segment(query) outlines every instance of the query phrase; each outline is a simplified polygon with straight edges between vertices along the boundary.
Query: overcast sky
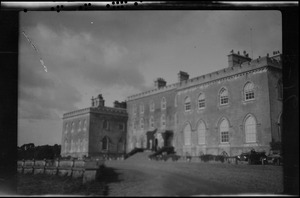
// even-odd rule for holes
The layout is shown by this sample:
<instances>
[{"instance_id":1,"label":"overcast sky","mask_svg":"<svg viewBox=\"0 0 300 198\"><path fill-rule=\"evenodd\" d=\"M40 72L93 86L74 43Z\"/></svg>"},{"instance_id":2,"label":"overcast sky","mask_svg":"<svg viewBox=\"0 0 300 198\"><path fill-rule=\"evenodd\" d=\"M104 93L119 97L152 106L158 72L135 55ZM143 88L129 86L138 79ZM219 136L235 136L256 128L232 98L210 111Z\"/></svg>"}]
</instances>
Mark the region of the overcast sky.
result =
<instances>
[{"instance_id":1,"label":"overcast sky","mask_svg":"<svg viewBox=\"0 0 300 198\"><path fill-rule=\"evenodd\" d=\"M62 115L67 112L83 108L89 107L91 97L102 93L107 106L112 106L115 100L123 101L130 95L154 88L153 83L155 78L162 77L170 84L177 82L177 73L181 70L190 74L190 78L195 77L224 68L228 66L227 56L231 50L240 51L246 50L251 57L251 33L250 28L252 28L252 44L253 58L270 54L276 50L282 51L282 26L281 13L277 11L114 11L92 11L33 12L20 13L19 62L18 146L31 142L37 145L52 144L61 144ZM37 53L26 38L22 31L27 35L38 51ZM39 60L41 56L48 70L45 71Z\"/></svg>"}]
</instances>

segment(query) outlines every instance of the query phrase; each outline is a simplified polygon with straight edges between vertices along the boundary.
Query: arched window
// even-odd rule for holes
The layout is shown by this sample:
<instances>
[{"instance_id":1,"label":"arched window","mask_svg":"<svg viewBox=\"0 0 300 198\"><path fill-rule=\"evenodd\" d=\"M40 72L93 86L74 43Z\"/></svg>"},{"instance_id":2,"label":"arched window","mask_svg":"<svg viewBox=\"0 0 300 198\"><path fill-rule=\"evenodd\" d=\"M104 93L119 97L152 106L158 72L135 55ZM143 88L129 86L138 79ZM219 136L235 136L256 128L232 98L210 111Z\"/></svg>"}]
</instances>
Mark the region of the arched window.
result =
<instances>
[{"instance_id":1,"label":"arched window","mask_svg":"<svg viewBox=\"0 0 300 198\"><path fill-rule=\"evenodd\" d=\"M72 128L71 133L73 133L74 132L75 124L76 123L72 122Z\"/></svg>"},{"instance_id":2,"label":"arched window","mask_svg":"<svg viewBox=\"0 0 300 198\"><path fill-rule=\"evenodd\" d=\"M68 152L67 147L68 149L68 144L66 139L64 142L64 151L65 153Z\"/></svg>"},{"instance_id":3,"label":"arched window","mask_svg":"<svg viewBox=\"0 0 300 198\"><path fill-rule=\"evenodd\" d=\"M102 150L108 150L109 140L107 136L105 136L102 140Z\"/></svg>"},{"instance_id":4,"label":"arched window","mask_svg":"<svg viewBox=\"0 0 300 198\"><path fill-rule=\"evenodd\" d=\"M198 125L197 131L198 133L198 144L205 144L205 137L206 129L205 125L203 121L200 121Z\"/></svg>"},{"instance_id":5,"label":"arched window","mask_svg":"<svg viewBox=\"0 0 300 198\"><path fill-rule=\"evenodd\" d=\"M137 111L137 109L136 104L133 104L133 115L136 115Z\"/></svg>"},{"instance_id":6,"label":"arched window","mask_svg":"<svg viewBox=\"0 0 300 198\"><path fill-rule=\"evenodd\" d=\"M109 130L109 122L106 120L104 120L103 125L103 129L108 130Z\"/></svg>"},{"instance_id":7,"label":"arched window","mask_svg":"<svg viewBox=\"0 0 300 198\"><path fill-rule=\"evenodd\" d=\"M133 118L132 123L132 128L135 129L135 120L136 122L135 118Z\"/></svg>"},{"instance_id":8,"label":"arched window","mask_svg":"<svg viewBox=\"0 0 300 198\"><path fill-rule=\"evenodd\" d=\"M221 139L221 143L228 143L229 141L229 124L227 120L228 119L223 119L221 123L220 124L220 131Z\"/></svg>"},{"instance_id":9,"label":"arched window","mask_svg":"<svg viewBox=\"0 0 300 198\"><path fill-rule=\"evenodd\" d=\"M151 101L150 106L150 112L154 112L155 108L155 104L154 101Z\"/></svg>"},{"instance_id":10,"label":"arched window","mask_svg":"<svg viewBox=\"0 0 300 198\"><path fill-rule=\"evenodd\" d=\"M87 123L86 119L85 121L84 119L84 126L83 130L86 131Z\"/></svg>"},{"instance_id":11,"label":"arched window","mask_svg":"<svg viewBox=\"0 0 300 198\"><path fill-rule=\"evenodd\" d=\"M80 119L78 126L78 132L82 131L81 130L81 121Z\"/></svg>"},{"instance_id":12,"label":"arched window","mask_svg":"<svg viewBox=\"0 0 300 198\"><path fill-rule=\"evenodd\" d=\"M150 128L153 129L154 127L154 120L152 115L150 118L149 124L150 122Z\"/></svg>"},{"instance_id":13,"label":"arched window","mask_svg":"<svg viewBox=\"0 0 300 198\"><path fill-rule=\"evenodd\" d=\"M165 114L162 114L161 117L161 127L163 130L166 126L166 121Z\"/></svg>"},{"instance_id":14,"label":"arched window","mask_svg":"<svg viewBox=\"0 0 300 198\"><path fill-rule=\"evenodd\" d=\"M191 110L191 101L189 97L186 97L185 99L185 103L184 104L185 110L186 112Z\"/></svg>"},{"instance_id":15,"label":"arched window","mask_svg":"<svg viewBox=\"0 0 300 198\"><path fill-rule=\"evenodd\" d=\"M254 91L254 87L253 83L249 82L244 86L244 97L245 101L252 100L255 98Z\"/></svg>"},{"instance_id":16,"label":"arched window","mask_svg":"<svg viewBox=\"0 0 300 198\"><path fill-rule=\"evenodd\" d=\"M162 110L166 109L166 98L164 96L161 101L161 108Z\"/></svg>"},{"instance_id":17,"label":"arched window","mask_svg":"<svg viewBox=\"0 0 300 198\"><path fill-rule=\"evenodd\" d=\"M143 114L144 112L144 105L142 104L140 104L140 114Z\"/></svg>"},{"instance_id":18,"label":"arched window","mask_svg":"<svg viewBox=\"0 0 300 198\"><path fill-rule=\"evenodd\" d=\"M68 131L68 123L66 123L65 126L65 133L69 132Z\"/></svg>"},{"instance_id":19,"label":"arched window","mask_svg":"<svg viewBox=\"0 0 300 198\"><path fill-rule=\"evenodd\" d=\"M281 80L278 81L277 89L278 95L278 99L281 100L283 99L283 85Z\"/></svg>"},{"instance_id":20,"label":"arched window","mask_svg":"<svg viewBox=\"0 0 300 198\"><path fill-rule=\"evenodd\" d=\"M245 121L245 135L246 143L256 142L256 123L255 118L251 115L247 117Z\"/></svg>"},{"instance_id":21,"label":"arched window","mask_svg":"<svg viewBox=\"0 0 300 198\"><path fill-rule=\"evenodd\" d=\"M140 129L144 130L142 129L144 129L144 119L142 118L140 118Z\"/></svg>"},{"instance_id":22,"label":"arched window","mask_svg":"<svg viewBox=\"0 0 300 198\"><path fill-rule=\"evenodd\" d=\"M222 88L219 95L220 95L220 105L224 105L228 104L228 90L224 88Z\"/></svg>"},{"instance_id":23,"label":"arched window","mask_svg":"<svg viewBox=\"0 0 300 198\"><path fill-rule=\"evenodd\" d=\"M177 107L177 95L175 95L174 106Z\"/></svg>"},{"instance_id":24,"label":"arched window","mask_svg":"<svg viewBox=\"0 0 300 198\"><path fill-rule=\"evenodd\" d=\"M198 98L198 108L200 109L204 109L205 107L205 94L204 93L200 93L199 97Z\"/></svg>"},{"instance_id":25,"label":"arched window","mask_svg":"<svg viewBox=\"0 0 300 198\"><path fill-rule=\"evenodd\" d=\"M184 145L191 145L191 127L189 123L187 124L186 125L183 132L184 134Z\"/></svg>"}]
</instances>

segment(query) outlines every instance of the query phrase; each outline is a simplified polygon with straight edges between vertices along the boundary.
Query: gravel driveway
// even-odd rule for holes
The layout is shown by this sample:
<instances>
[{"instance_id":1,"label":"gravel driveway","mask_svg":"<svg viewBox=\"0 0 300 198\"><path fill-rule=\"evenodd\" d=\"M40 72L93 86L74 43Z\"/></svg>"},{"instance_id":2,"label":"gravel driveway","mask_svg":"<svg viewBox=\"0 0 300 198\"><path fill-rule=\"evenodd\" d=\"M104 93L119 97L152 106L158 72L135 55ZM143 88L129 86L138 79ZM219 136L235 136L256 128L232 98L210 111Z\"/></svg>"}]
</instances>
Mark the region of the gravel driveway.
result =
<instances>
[{"instance_id":1,"label":"gravel driveway","mask_svg":"<svg viewBox=\"0 0 300 198\"><path fill-rule=\"evenodd\" d=\"M140 153L124 161L106 161L105 165L113 171L117 178L109 182L108 187L108 194L112 196L141 196L145 195L152 196L163 196L176 195L180 196L187 195L220 195L229 194L234 195L239 194L280 194L283 190L283 170L282 166L244 165L209 163L178 162L148 161L146 153Z\"/></svg>"}]
</instances>

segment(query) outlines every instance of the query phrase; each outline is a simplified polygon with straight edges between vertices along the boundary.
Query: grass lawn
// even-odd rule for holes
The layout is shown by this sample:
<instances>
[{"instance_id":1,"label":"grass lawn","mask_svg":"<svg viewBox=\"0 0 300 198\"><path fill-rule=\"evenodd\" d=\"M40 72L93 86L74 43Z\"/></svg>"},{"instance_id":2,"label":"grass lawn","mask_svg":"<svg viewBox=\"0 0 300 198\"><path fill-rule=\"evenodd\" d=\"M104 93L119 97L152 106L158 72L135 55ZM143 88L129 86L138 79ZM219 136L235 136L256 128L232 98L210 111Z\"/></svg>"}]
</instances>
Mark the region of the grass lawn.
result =
<instances>
[{"instance_id":1,"label":"grass lawn","mask_svg":"<svg viewBox=\"0 0 300 198\"><path fill-rule=\"evenodd\" d=\"M18 174L17 179L17 193L20 195L106 195L106 189L104 181L99 181L90 182L82 185L82 179L73 179L70 177L64 176L66 177L52 175L36 174L38 175L26 174Z\"/></svg>"}]
</instances>

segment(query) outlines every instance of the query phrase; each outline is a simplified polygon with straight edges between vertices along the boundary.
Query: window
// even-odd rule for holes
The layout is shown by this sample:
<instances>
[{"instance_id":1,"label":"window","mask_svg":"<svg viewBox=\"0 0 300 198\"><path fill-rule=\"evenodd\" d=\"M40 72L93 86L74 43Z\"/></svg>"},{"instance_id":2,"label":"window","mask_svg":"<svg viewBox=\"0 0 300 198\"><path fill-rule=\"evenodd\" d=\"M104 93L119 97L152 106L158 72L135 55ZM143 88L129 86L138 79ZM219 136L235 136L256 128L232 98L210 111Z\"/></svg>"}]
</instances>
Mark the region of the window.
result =
<instances>
[{"instance_id":1,"label":"window","mask_svg":"<svg viewBox=\"0 0 300 198\"><path fill-rule=\"evenodd\" d=\"M161 117L161 127L163 130L166 126L166 121L165 114L162 114Z\"/></svg>"},{"instance_id":2,"label":"window","mask_svg":"<svg viewBox=\"0 0 300 198\"><path fill-rule=\"evenodd\" d=\"M162 110L166 109L166 100L164 96L161 101L161 109L164 109Z\"/></svg>"},{"instance_id":3,"label":"window","mask_svg":"<svg viewBox=\"0 0 300 198\"><path fill-rule=\"evenodd\" d=\"M133 118L132 123L132 128L135 129L135 118Z\"/></svg>"},{"instance_id":4,"label":"window","mask_svg":"<svg viewBox=\"0 0 300 198\"><path fill-rule=\"evenodd\" d=\"M150 106L150 112L154 112L155 108L155 104L154 101L151 101Z\"/></svg>"},{"instance_id":5,"label":"window","mask_svg":"<svg viewBox=\"0 0 300 198\"><path fill-rule=\"evenodd\" d=\"M104 119L103 125L103 129L108 130L109 130L109 122L105 120Z\"/></svg>"},{"instance_id":6,"label":"window","mask_svg":"<svg viewBox=\"0 0 300 198\"><path fill-rule=\"evenodd\" d=\"M67 149L68 145L67 140L65 140L64 143L64 151L65 153L69 151Z\"/></svg>"},{"instance_id":7,"label":"window","mask_svg":"<svg viewBox=\"0 0 300 198\"><path fill-rule=\"evenodd\" d=\"M281 100L283 99L283 85L281 80L278 81L277 89L278 95L278 99Z\"/></svg>"},{"instance_id":8,"label":"window","mask_svg":"<svg viewBox=\"0 0 300 198\"><path fill-rule=\"evenodd\" d=\"M81 121L79 121L78 132L81 131Z\"/></svg>"},{"instance_id":9,"label":"window","mask_svg":"<svg viewBox=\"0 0 300 198\"><path fill-rule=\"evenodd\" d=\"M184 145L191 145L191 127L189 123L187 124L186 125L183 132L184 134Z\"/></svg>"},{"instance_id":10,"label":"window","mask_svg":"<svg viewBox=\"0 0 300 198\"><path fill-rule=\"evenodd\" d=\"M152 115L150 118L149 124L150 122L150 128L153 129L154 127L154 120Z\"/></svg>"},{"instance_id":11,"label":"window","mask_svg":"<svg viewBox=\"0 0 300 198\"><path fill-rule=\"evenodd\" d=\"M177 125L177 119L178 121L177 111L174 116L174 123L176 127Z\"/></svg>"},{"instance_id":12,"label":"window","mask_svg":"<svg viewBox=\"0 0 300 198\"><path fill-rule=\"evenodd\" d=\"M108 150L109 141L108 137L105 136L102 140L102 150Z\"/></svg>"},{"instance_id":13,"label":"window","mask_svg":"<svg viewBox=\"0 0 300 198\"><path fill-rule=\"evenodd\" d=\"M203 121L200 121L198 125L197 131L198 133L198 144L205 144L205 135L206 129L205 125Z\"/></svg>"},{"instance_id":14,"label":"window","mask_svg":"<svg viewBox=\"0 0 300 198\"><path fill-rule=\"evenodd\" d=\"M144 112L144 105L142 103L140 106L140 114L143 114Z\"/></svg>"},{"instance_id":15,"label":"window","mask_svg":"<svg viewBox=\"0 0 300 198\"><path fill-rule=\"evenodd\" d=\"M177 107L177 95L175 95L175 97L174 104L175 102L174 106Z\"/></svg>"},{"instance_id":16,"label":"window","mask_svg":"<svg viewBox=\"0 0 300 198\"><path fill-rule=\"evenodd\" d=\"M252 100L255 98L254 95L254 87L253 83L248 82L244 87L244 95L245 101Z\"/></svg>"},{"instance_id":17,"label":"window","mask_svg":"<svg viewBox=\"0 0 300 198\"><path fill-rule=\"evenodd\" d=\"M67 133L68 129L68 123L66 123L65 126L65 133Z\"/></svg>"},{"instance_id":18,"label":"window","mask_svg":"<svg viewBox=\"0 0 300 198\"><path fill-rule=\"evenodd\" d=\"M223 88L222 88L220 92L220 105L224 105L228 104L228 93L227 89Z\"/></svg>"},{"instance_id":19,"label":"window","mask_svg":"<svg viewBox=\"0 0 300 198\"><path fill-rule=\"evenodd\" d=\"M144 119L142 118L140 118L140 129L144 130L142 129L144 129Z\"/></svg>"},{"instance_id":20,"label":"window","mask_svg":"<svg viewBox=\"0 0 300 198\"><path fill-rule=\"evenodd\" d=\"M71 140L71 147L70 152L72 153L74 149L74 142L75 141Z\"/></svg>"},{"instance_id":21,"label":"window","mask_svg":"<svg viewBox=\"0 0 300 198\"><path fill-rule=\"evenodd\" d=\"M228 143L229 141L229 125L227 120L225 119L223 119L220 125L221 142L222 143Z\"/></svg>"},{"instance_id":22,"label":"window","mask_svg":"<svg viewBox=\"0 0 300 198\"><path fill-rule=\"evenodd\" d=\"M186 97L184 105L185 105L185 111L190 111L191 109L191 101L189 97Z\"/></svg>"},{"instance_id":23,"label":"window","mask_svg":"<svg viewBox=\"0 0 300 198\"><path fill-rule=\"evenodd\" d=\"M124 131L124 127L125 129L124 124L124 123L119 123L119 130Z\"/></svg>"},{"instance_id":24,"label":"window","mask_svg":"<svg viewBox=\"0 0 300 198\"><path fill-rule=\"evenodd\" d=\"M83 130L86 131L87 123L86 119L85 121L84 119L84 126Z\"/></svg>"},{"instance_id":25,"label":"window","mask_svg":"<svg viewBox=\"0 0 300 198\"><path fill-rule=\"evenodd\" d=\"M246 143L256 142L256 122L253 116L249 115L251 116L248 116L245 122L245 129Z\"/></svg>"},{"instance_id":26,"label":"window","mask_svg":"<svg viewBox=\"0 0 300 198\"><path fill-rule=\"evenodd\" d=\"M72 128L71 133L73 133L74 132L75 124L76 123L72 122Z\"/></svg>"},{"instance_id":27,"label":"window","mask_svg":"<svg viewBox=\"0 0 300 198\"><path fill-rule=\"evenodd\" d=\"M205 97L204 93L200 93L200 94L198 98L198 108L200 109L204 109L205 107Z\"/></svg>"},{"instance_id":28,"label":"window","mask_svg":"<svg viewBox=\"0 0 300 198\"><path fill-rule=\"evenodd\" d=\"M137 108L135 104L133 106L133 114L136 115L137 111L136 113L137 109Z\"/></svg>"}]
</instances>

